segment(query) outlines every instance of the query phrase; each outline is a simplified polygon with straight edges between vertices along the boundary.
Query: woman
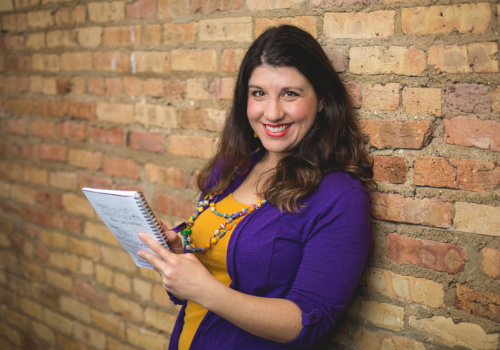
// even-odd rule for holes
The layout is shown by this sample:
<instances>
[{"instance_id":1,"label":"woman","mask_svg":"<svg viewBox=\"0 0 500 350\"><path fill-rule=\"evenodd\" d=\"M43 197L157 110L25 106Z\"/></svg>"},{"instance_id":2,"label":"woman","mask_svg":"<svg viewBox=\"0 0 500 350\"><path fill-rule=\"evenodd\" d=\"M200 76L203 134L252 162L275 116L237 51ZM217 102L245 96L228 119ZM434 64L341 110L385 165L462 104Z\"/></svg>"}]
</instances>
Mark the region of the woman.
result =
<instances>
[{"instance_id":1,"label":"woman","mask_svg":"<svg viewBox=\"0 0 500 350\"><path fill-rule=\"evenodd\" d=\"M171 337L170 349L271 349L312 347L331 328L351 297L360 277L371 240L369 224L369 195L362 185L371 185L371 169L363 150L362 136L354 120L345 89L321 47L314 38L303 30L290 26L282 26L267 30L250 47L242 62L235 90L232 110L226 122L217 154L200 174L198 184L203 194L198 208L182 232L182 239L171 232L169 238L177 254L166 251L146 235L139 235L159 256L143 252L141 256L151 262L162 277L164 286L174 302L183 304Z\"/></svg>"}]
</instances>

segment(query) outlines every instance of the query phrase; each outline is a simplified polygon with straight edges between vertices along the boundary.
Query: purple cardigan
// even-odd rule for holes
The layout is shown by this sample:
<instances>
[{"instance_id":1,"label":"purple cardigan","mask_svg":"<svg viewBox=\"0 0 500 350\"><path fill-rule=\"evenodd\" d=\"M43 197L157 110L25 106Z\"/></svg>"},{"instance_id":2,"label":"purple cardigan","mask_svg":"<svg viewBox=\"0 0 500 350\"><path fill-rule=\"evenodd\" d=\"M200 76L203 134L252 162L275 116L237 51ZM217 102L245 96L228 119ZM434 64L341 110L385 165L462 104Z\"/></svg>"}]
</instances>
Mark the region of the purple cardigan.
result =
<instances>
[{"instance_id":1,"label":"purple cardigan","mask_svg":"<svg viewBox=\"0 0 500 350\"><path fill-rule=\"evenodd\" d=\"M358 181L341 172L333 172L324 176L317 191L302 202L305 206L299 214L283 213L269 203L264 204L260 209L248 214L234 230L229 241L227 255L227 269L232 281L230 287L243 293L262 297L287 299L295 302L302 311L303 329L297 338L285 344L281 344L252 335L208 310L192 341L190 349L223 349L276 349L309 348L319 341L323 335L332 328L349 301L358 283L371 244L369 194ZM170 339L169 350L177 350L184 319L185 304L180 311ZM219 196L219 201L237 188L246 176L242 175L236 178L223 195ZM260 151L252 157L252 166L266 152ZM173 302L180 305L179 300L170 295Z\"/></svg>"}]
</instances>

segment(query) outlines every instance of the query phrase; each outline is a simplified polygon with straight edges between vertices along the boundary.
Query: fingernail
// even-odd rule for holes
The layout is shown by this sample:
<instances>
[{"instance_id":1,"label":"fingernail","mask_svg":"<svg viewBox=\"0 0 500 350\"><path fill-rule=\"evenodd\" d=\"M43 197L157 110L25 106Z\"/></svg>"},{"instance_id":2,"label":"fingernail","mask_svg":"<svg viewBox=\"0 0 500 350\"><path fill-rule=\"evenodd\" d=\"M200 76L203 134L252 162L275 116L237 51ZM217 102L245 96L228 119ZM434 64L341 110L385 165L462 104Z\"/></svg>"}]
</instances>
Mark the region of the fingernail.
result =
<instances>
[{"instance_id":1,"label":"fingernail","mask_svg":"<svg viewBox=\"0 0 500 350\"><path fill-rule=\"evenodd\" d=\"M142 257L142 251L140 251L136 254L140 257Z\"/></svg>"},{"instance_id":2,"label":"fingernail","mask_svg":"<svg viewBox=\"0 0 500 350\"><path fill-rule=\"evenodd\" d=\"M143 234L144 233L140 232L139 231L138 236L141 240L143 238Z\"/></svg>"}]
</instances>

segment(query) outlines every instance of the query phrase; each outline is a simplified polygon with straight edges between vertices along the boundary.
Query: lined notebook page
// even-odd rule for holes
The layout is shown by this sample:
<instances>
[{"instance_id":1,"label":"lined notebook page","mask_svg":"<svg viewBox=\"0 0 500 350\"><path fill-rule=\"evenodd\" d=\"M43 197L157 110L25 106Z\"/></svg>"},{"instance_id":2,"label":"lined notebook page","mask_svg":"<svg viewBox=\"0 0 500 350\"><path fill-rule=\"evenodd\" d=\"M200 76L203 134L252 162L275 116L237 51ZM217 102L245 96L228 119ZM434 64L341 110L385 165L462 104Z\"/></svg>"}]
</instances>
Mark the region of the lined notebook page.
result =
<instances>
[{"instance_id":1,"label":"lined notebook page","mask_svg":"<svg viewBox=\"0 0 500 350\"><path fill-rule=\"evenodd\" d=\"M142 232L152 237L158 241L168 250L168 247L157 227L152 224L152 218L147 211L142 203L139 193L135 191L125 191L107 190L88 188L83 188L82 190L104 223L127 251L135 262L137 266L152 269L152 265L147 261L137 256L137 251L142 250L155 254L152 250L137 237L138 232Z\"/></svg>"}]
</instances>

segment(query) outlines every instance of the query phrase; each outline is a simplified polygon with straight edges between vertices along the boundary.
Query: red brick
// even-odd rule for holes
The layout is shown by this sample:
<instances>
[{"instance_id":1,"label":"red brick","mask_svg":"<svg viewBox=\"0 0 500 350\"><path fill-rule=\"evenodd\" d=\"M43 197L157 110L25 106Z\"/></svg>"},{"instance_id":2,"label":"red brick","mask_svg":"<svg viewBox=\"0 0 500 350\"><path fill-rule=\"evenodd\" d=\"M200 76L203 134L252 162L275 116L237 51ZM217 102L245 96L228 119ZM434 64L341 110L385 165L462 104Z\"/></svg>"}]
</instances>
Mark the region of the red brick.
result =
<instances>
[{"instance_id":1,"label":"red brick","mask_svg":"<svg viewBox=\"0 0 500 350\"><path fill-rule=\"evenodd\" d=\"M164 134L159 133L137 132L130 132L128 136L128 147L135 150L147 151L154 152L163 153L165 149L165 138Z\"/></svg>"},{"instance_id":2,"label":"red brick","mask_svg":"<svg viewBox=\"0 0 500 350\"><path fill-rule=\"evenodd\" d=\"M459 83L453 84L450 80L447 82L446 101L448 109L453 112L460 112L482 114L491 113L492 103L490 94L486 85L478 84Z\"/></svg>"},{"instance_id":3,"label":"red brick","mask_svg":"<svg viewBox=\"0 0 500 350\"><path fill-rule=\"evenodd\" d=\"M426 121L413 121L399 122L386 120L382 121L374 120L364 120L359 122L363 134L367 135L372 145L378 148L399 148L420 149L429 143L432 135L432 126L430 122Z\"/></svg>"},{"instance_id":4,"label":"red brick","mask_svg":"<svg viewBox=\"0 0 500 350\"><path fill-rule=\"evenodd\" d=\"M103 44L106 46L135 46L141 44L141 26L119 26L117 27L105 27L103 37Z\"/></svg>"},{"instance_id":5,"label":"red brick","mask_svg":"<svg viewBox=\"0 0 500 350\"><path fill-rule=\"evenodd\" d=\"M381 181L395 183L403 183L406 181L407 169L407 164L405 158L400 157L382 156L374 156L369 158L373 161L373 179L377 181Z\"/></svg>"},{"instance_id":6,"label":"red brick","mask_svg":"<svg viewBox=\"0 0 500 350\"><path fill-rule=\"evenodd\" d=\"M196 191L199 191L199 189L197 185L197 179L200 173L200 171L195 169L190 179L188 184L188 188L192 189Z\"/></svg>"},{"instance_id":7,"label":"red brick","mask_svg":"<svg viewBox=\"0 0 500 350\"><path fill-rule=\"evenodd\" d=\"M187 218L193 213L194 209L194 203L181 198L165 194L155 193L153 196L153 209L162 213L175 216L182 218Z\"/></svg>"},{"instance_id":8,"label":"red brick","mask_svg":"<svg viewBox=\"0 0 500 350\"><path fill-rule=\"evenodd\" d=\"M496 86L498 87L492 92L491 97L492 101L492 105L493 113L500 113L500 86ZM497 6L500 8L500 5Z\"/></svg>"},{"instance_id":9,"label":"red brick","mask_svg":"<svg viewBox=\"0 0 500 350\"><path fill-rule=\"evenodd\" d=\"M339 46L335 46L331 45L333 46L324 46L323 48L333 67L336 72L342 72L346 71L347 66L347 62L345 56L344 48Z\"/></svg>"},{"instance_id":10,"label":"red brick","mask_svg":"<svg viewBox=\"0 0 500 350\"><path fill-rule=\"evenodd\" d=\"M63 104L63 102L56 100L43 100L41 99L36 101L36 113L40 115L47 116L51 116L60 117L64 116L67 104Z\"/></svg>"},{"instance_id":11,"label":"red brick","mask_svg":"<svg viewBox=\"0 0 500 350\"><path fill-rule=\"evenodd\" d=\"M15 223L14 221L14 232L20 235L25 238L33 239L38 240L39 238L40 232L39 228L31 224L16 221Z\"/></svg>"},{"instance_id":12,"label":"red brick","mask_svg":"<svg viewBox=\"0 0 500 350\"><path fill-rule=\"evenodd\" d=\"M79 183L79 187L84 188L82 187L87 187L105 189L113 189L113 184L111 180L81 173L78 175Z\"/></svg>"},{"instance_id":13,"label":"red brick","mask_svg":"<svg viewBox=\"0 0 500 350\"><path fill-rule=\"evenodd\" d=\"M10 119L3 119L2 122L2 131L5 133L23 136L27 134L26 131L26 122L23 120L8 118Z\"/></svg>"},{"instance_id":14,"label":"red brick","mask_svg":"<svg viewBox=\"0 0 500 350\"><path fill-rule=\"evenodd\" d=\"M46 161L63 162L67 162L68 148L65 146L55 145L41 144L39 150L39 156L41 160Z\"/></svg>"},{"instance_id":15,"label":"red brick","mask_svg":"<svg viewBox=\"0 0 500 350\"><path fill-rule=\"evenodd\" d=\"M144 168L145 170L145 175L147 180L152 183L157 183L157 184L180 188L185 188L185 174L183 169L175 168L171 167L167 168L157 166L151 163L147 163Z\"/></svg>"},{"instance_id":16,"label":"red brick","mask_svg":"<svg viewBox=\"0 0 500 350\"><path fill-rule=\"evenodd\" d=\"M500 251L495 249L486 247L481 251L482 259L481 268L486 275L491 278L500 279Z\"/></svg>"},{"instance_id":17,"label":"red brick","mask_svg":"<svg viewBox=\"0 0 500 350\"><path fill-rule=\"evenodd\" d=\"M493 151L500 151L500 123L492 120L481 120L477 118L470 118L463 116L458 116L451 119L444 119L445 134L444 139L446 143L451 144L470 147L471 146L483 149L489 149Z\"/></svg>"},{"instance_id":18,"label":"red brick","mask_svg":"<svg viewBox=\"0 0 500 350\"><path fill-rule=\"evenodd\" d=\"M421 186L443 187L457 189L486 192L495 189L500 183L500 166L498 166L498 162L468 159L447 159L435 157L420 157L414 164L414 184Z\"/></svg>"},{"instance_id":19,"label":"red brick","mask_svg":"<svg viewBox=\"0 0 500 350\"><path fill-rule=\"evenodd\" d=\"M500 322L500 294L477 291L470 288L464 285L457 284L455 299L456 308L480 317L486 318L495 322Z\"/></svg>"},{"instance_id":20,"label":"red brick","mask_svg":"<svg viewBox=\"0 0 500 350\"><path fill-rule=\"evenodd\" d=\"M5 153L5 144L4 140L0 140L0 155L4 155Z\"/></svg>"},{"instance_id":21,"label":"red brick","mask_svg":"<svg viewBox=\"0 0 500 350\"><path fill-rule=\"evenodd\" d=\"M196 136L174 135L169 135L168 141L169 143L168 152L175 155L186 156L206 159L210 159L213 154L214 141L212 138Z\"/></svg>"},{"instance_id":22,"label":"red brick","mask_svg":"<svg viewBox=\"0 0 500 350\"><path fill-rule=\"evenodd\" d=\"M61 70L66 71L71 71L92 70L92 59L91 52L66 52L61 55Z\"/></svg>"},{"instance_id":23,"label":"red brick","mask_svg":"<svg viewBox=\"0 0 500 350\"><path fill-rule=\"evenodd\" d=\"M39 190L39 191L36 192L36 202L40 205L50 209L54 209L61 210L63 209L62 198L62 196L58 193Z\"/></svg>"},{"instance_id":24,"label":"red brick","mask_svg":"<svg viewBox=\"0 0 500 350\"><path fill-rule=\"evenodd\" d=\"M119 78L107 78L105 82L106 88L106 93L111 96L115 96L121 94L123 91L123 87L122 80Z\"/></svg>"},{"instance_id":25,"label":"red brick","mask_svg":"<svg viewBox=\"0 0 500 350\"><path fill-rule=\"evenodd\" d=\"M10 236L10 245L12 249L13 250L18 253L21 253L22 251L22 241L19 237L15 236Z\"/></svg>"},{"instance_id":26,"label":"red brick","mask_svg":"<svg viewBox=\"0 0 500 350\"><path fill-rule=\"evenodd\" d=\"M56 82L56 86L57 94L66 94L70 92L71 92L71 80L67 79L57 79Z\"/></svg>"},{"instance_id":27,"label":"red brick","mask_svg":"<svg viewBox=\"0 0 500 350\"><path fill-rule=\"evenodd\" d=\"M164 90L163 83L162 79L148 79L143 82L144 86L144 93L149 96L158 97L160 97L164 95Z\"/></svg>"},{"instance_id":28,"label":"red brick","mask_svg":"<svg viewBox=\"0 0 500 350\"><path fill-rule=\"evenodd\" d=\"M66 101L64 106L67 116L81 119L94 120L96 116L96 107L95 103L91 102L70 101Z\"/></svg>"},{"instance_id":29,"label":"red brick","mask_svg":"<svg viewBox=\"0 0 500 350\"><path fill-rule=\"evenodd\" d=\"M347 91L348 96L350 104L352 108L360 108L361 106L361 89L360 84L351 81L344 84Z\"/></svg>"},{"instance_id":30,"label":"red brick","mask_svg":"<svg viewBox=\"0 0 500 350\"><path fill-rule=\"evenodd\" d=\"M19 217L21 214L21 210L19 206L14 204L10 201L1 201L0 199L0 211L11 216Z\"/></svg>"},{"instance_id":31,"label":"red brick","mask_svg":"<svg viewBox=\"0 0 500 350\"><path fill-rule=\"evenodd\" d=\"M123 80L125 92L130 96L137 96L141 94L142 94L142 82L139 78L135 77L124 77Z\"/></svg>"},{"instance_id":32,"label":"red brick","mask_svg":"<svg viewBox=\"0 0 500 350\"><path fill-rule=\"evenodd\" d=\"M96 127L93 127L90 132L90 137L93 142L100 143L105 143L113 145L120 146L124 144L124 131L120 129L113 129L109 130Z\"/></svg>"},{"instance_id":33,"label":"red brick","mask_svg":"<svg viewBox=\"0 0 500 350\"><path fill-rule=\"evenodd\" d=\"M394 233L390 233L387 237L386 242L386 255L389 260L400 262L407 262L414 265L454 274L461 272L467 259L467 254L466 250L460 247L444 243L440 243L428 240L424 240L400 236Z\"/></svg>"},{"instance_id":34,"label":"red brick","mask_svg":"<svg viewBox=\"0 0 500 350\"><path fill-rule=\"evenodd\" d=\"M174 98L172 99L184 97L185 93L185 88L183 82L177 79L175 80L166 80L165 83L165 93L168 98Z\"/></svg>"},{"instance_id":35,"label":"red brick","mask_svg":"<svg viewBox=\"0 0 500 350\"><path fill-rule=\"evenodd\" d=\"M448 202L444 202L436 198L429 199L405 198L397 194L392 194L375 192L371 194L372 210L372 216L376 219L399 222L403 222L421 225L447 228L451 227L451 210L452 204Z\"/></svg>"},{"instance_id":36,"label":"red brick","mask_svg":"<svg viewBox=\"0 0 500 350\"><path fill-rule=\"evenodd\" d=\"M96 291L93 287L85 282L80 280L76 280L74 283L74 290L76 295L81 299L102 305L105 305L105 301L103 295L102 295Z\"/></svg>"},{"instance_id":37,"label":"red brick","mask_svg":"<svg viewBox=\"0 0 500 350\"><path fill-rule=\"evenodd\" d=\"M35 136L52 139L55 138L55 125L54 123L41 120L36 120L31 123L29 130L29 134L32 136Z\"/></svg>"},{"instance_id":38,"label":"red brick","mask_svg":"<svg viewBox=\"0 0 500 350\"><path fill-rule=\"evenodd\" d=\"M81 350L87 350L87 347L86 347L79 342L72 339L61 334L58 334L58 342L62 349Z\"/></svg>"},{"instance_id":39,"label":"red brick","mask_svg":"<svg viewBox=\"0 0 500 350\"><path fill-rule=\"evenodd\" d=\"M246 52L246 49L226 49L223 53L223 57L222 57L220 70L223 72L234 72L238 70L240 66L242 60Z\"/></svg>"},{"instance_id":40,"label":"red brick","mask_svg":"<svg viewBox=\"0 0 500 350\"><path fill-rule=\"evenodd\" d=\"M156 0L137 0L126 5L126 13L128 18L151 18L155 15L156 9Z\"/></svg>"},{"instance_id":41,"label":"red brick","mask_svg":"<svg viewBox=\"0 0 500 350\"><path fill-rule=\"evenodd\" d=\"M5 63L4 63L6 72L7 71L23 72L27 72L31 70L32 68L31 62L32 62L30 57L28 56L9 56L5 58ZM35 62L33 62L33 69L37 69L35 67Z\"/></svg>"},{"instance_id":42,"label":"red brick","mask_svg":"<svg viewBox=\"0 0 500 350\"><path fill-rule=\"evenodd\" d=\"M139 179L139 166L133 161L129 159L116 158L112 157L106 157L103 161L103 165L104 171L107 176L114 176L125 177L133 179Z\"/></svg>"},{"instance_id":43,"label":"red brick","mask_svg":"<svg viewBox=\"0 0 500 350\"><path fill-rule=\"evenodd\" d=\"M74 234L80 234L82 225L81 219L76 218L67 216L60 213L55 213L52 217L52 227L62 230L65 230L70 232Z\"/></svg>"},{"instance_id":44,"label":"red brick","mask_svg":"<svg viewBox=\"0 0 500 350\"><path fill-rule=\"evenodd\" d=\"M160 29L160 24L153 24L151 25L144 25L142 28L142 33L141 37L142 45L159 45L160 43L161 36L160 32L161 28Z\"/></svg>"},{"instance_id":45,"label":"red brick","mask_svg":"<svg viewBox=\"0 0 500 350\"><path fill-rule=\"evenodd\" d=\"M92 78L88 80L88 92L96 95L104 95L105 93L104 82L104 78L100 77L96 77L98 78Z\"/></svg>"},{"instance_id":46,"label":"red brick","mask_svg":"<svg viewBox=\"0 0 500 350\"><path fill-rule=\"evenodd\" d=\"M7 100L7 110L15 114L31 114L33 111L33 102L30 100Z\"/></svg>"},{"instance_id":47,"label":"red brick","mask_svg":"<svg viewBox=\"0 0 500 350\"><path fill-rule=\"evenodd\" d=\"M68 122L64 122L58 125L58 135L60 138L81 141L85 141L87 137L86 132L86 124L80 123Z\"/></svg>"},{"instance_id":48,"label":"red brick","mask_svg":"<svg viewBox=\"0 0 500 350\"><path fill-rule=\"evenodd\" d=\"M188 43L195 41L195 33L197 26L195 22L191 22L187 23L170 23L164 24L163 30L164 34L164 43L167 44Z\"/></svg>"},{"instance_id":49,"label":"red brick","mask_svg":"<svg viewBox=\"0 0 500 350\"><path fill-rule=\"evenodd\" d=\"M50 227L51 225L51 217L49 213L32 208L27 207L29 208L25 208L25 216L27 220L46 227Z\"/></svg>"},{"instance_id":50,"label":"red brick","mask_svg":"<svg viewBox=\"0 0 500 350\"><path fill-rule=\"evenodd\" d=\"M128 72L129 64L129 56L127 53L116 51L112 52L95 52L93 55L93 61L94 69L98 71L107 71L124 73Z\"/></svg>"},{"instance_id":51,"label":"red brick","mask_svg":"<svg viewBox=\"0 0 500 350\"><path fill-rule=\"evenodd\" d=\"M7 36L3 39L5 39L4 43L6 50L11 51L20 51L24 50L24 37L21 35L10 35L12 36Z\"/></svg>"},{"instance_id":52,"label":"red brick","mask_svg":"<svg viewBox=\"0 0 500 350\"><path fill-rule=\"evenodd\" d=\"M158 8L159 12L158 16L163 19L166 18L171 18L185 16L190 14L190 1L186 0L158 0Z\"/></svg>"},{"instance_id":53,"label":"red brick","mask_svg":"<svg viewBox=\"0 0 500 350\"><path fill-rule=\"evenodd\" d=\"M23 167L17 164L9 163L1 161L0 162L0 177L6 178L9 179L16 181L21 181L23 174Z\"/></svg>"}]
</instances>

